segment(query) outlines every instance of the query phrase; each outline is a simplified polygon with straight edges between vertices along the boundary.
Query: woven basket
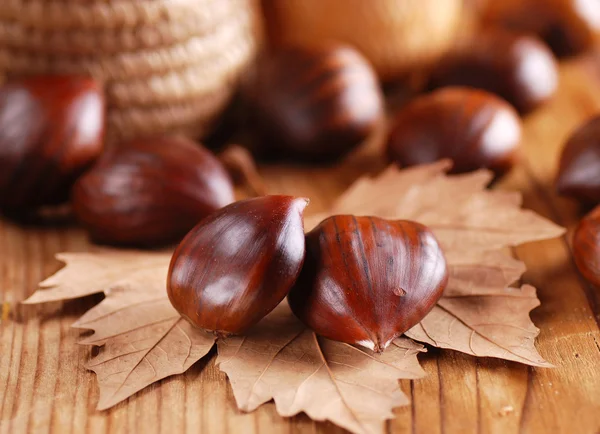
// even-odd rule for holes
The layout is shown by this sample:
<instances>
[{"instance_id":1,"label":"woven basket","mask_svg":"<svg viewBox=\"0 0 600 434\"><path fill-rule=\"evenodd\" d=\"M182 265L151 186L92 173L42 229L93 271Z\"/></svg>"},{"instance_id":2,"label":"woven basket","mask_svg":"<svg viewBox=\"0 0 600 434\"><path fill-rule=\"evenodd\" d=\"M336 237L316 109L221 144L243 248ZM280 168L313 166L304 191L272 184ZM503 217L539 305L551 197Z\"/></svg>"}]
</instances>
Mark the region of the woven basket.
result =
<instances>
[{"instance_id":1,"label":"woven basket","mask_svg":"<svg viewBox=\"0 0 600 434\"><path fill-rule=\"evenodd\" d=\"M254 0L0 0L0 75L14 76L44 73L66 73L89 74L105 84L109 106L108 137L119 139L140 135L168 132L180 132L196 137L206 134L231 97L240 74L254 56L260 37L258 6Z\"/></svg>"},{"instance_id":2,"label":"woven basket","mask_svg":"<svg viewBox=\"0 0 600 434\"><path fill-rule=\"evenodd\" d=\"M290 43L313 43L328 39L340 40L356 46L371 61L383 80L395 79L433 62L437 59L452 45L460 27L463 0L263 0L263 6L267 19L270 43L274 46Z\"/></svg>"}]
</instances>

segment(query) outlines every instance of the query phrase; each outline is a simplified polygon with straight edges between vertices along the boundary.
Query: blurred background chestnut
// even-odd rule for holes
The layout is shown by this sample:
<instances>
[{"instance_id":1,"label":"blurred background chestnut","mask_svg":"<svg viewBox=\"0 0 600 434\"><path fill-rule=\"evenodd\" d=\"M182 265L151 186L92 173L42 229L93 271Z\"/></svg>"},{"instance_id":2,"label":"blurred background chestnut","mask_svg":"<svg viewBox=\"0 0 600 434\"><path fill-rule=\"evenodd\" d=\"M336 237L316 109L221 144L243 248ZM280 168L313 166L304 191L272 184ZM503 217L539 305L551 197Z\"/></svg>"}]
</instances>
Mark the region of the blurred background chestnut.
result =
<instances>
[{"instance_id":1,"label":"blurred background chestnut","mask_svg":"<svg viewBox=\"0 0 600 434\"><path fill-rule=\"evenodd\" d=\"M468 86L482 89L497 94L515 106L520 113L530 112L549 100L554 94L558 86L558 65L551 50L540 40L534 36L517 34L502 30L489 30L479 34L471 41L447 56L434 68L429 84L430 88L449 86Z\"/></svg>"},{"instance_id":2,"label":"blurred background chestnut","mask_svg":"<svg viewBox=\"0 0 600 434\"><path fill-rule=\"evenodd\" d=\"M181 136L156 136L128 141L111 148L104 153L96 165L78 180L73 189L72 204L75 215L89 233L93 241L104 244L134 246L156 246L180 241L183 236L202 219L218 209L234 201L233 185L224 167L214 155L198 143Z\"/></svg>"},{"instance_id":3,"label":"blurred background chestnut","mask_svg":"<svg viewBox=\"0 0 600 434\"><path fill-rule=\"evenodd\" d=\"M580 221L574 232L573 239L573 256L577 267L586 280L600 288L600 207L596 207Z\"/></svg>"},{"instance_id":4,"label":"blurred background chestnut","mask_svg":"<svg viewBox=\"0 0 600 434\"><path fill-rule=\"evenodd\" d=\"M449 158L453 160L454 164L452 171L456 173L471 171L480 168L489 168L499 176L509 170L516 161L522 133L521 121L517 113L511 105L493 94L475 89L456 87L448 87L417 98L409 103L394 116L387 144L387 152L390 159L402 166L409 166L434 162L440 159Z\"/></svg>"},{"instance_id":5,"label":"blurred background chestnut","mask_svg":"<svg viewBox=\"0 0 600 434\"><path fill-rule=\"evenodd\" d=\"M576 130L565 144L560 160L558 175L556 183L558 194L574 198L586 204L595 205L600 203L600 115L591 119Z\"/></svg>"},{"instance_id":6,"label":"blurred background chestnut","mask_svg":"<svg viewBox=\"0 0 600 434\"><path fill-rule=\"evenodd\" d=\"M383 99L375 73L365 58L357 50L345 45L330 43L311 47L291 46L266 57L258 64L254 75L248 82L245 93L248 101L248 115L261 133L260 151L266 155L310 162L329 162L344 156L371 135L383 119L384 109Z\"/></svg>"},{"instance_id":7,"label":"blurred background chestnut","mask_svg":"<svg viewBox=\"0 0 600 434\"><path fill-rule=\"evenodd\" d=\"M93 79L77 76L58 76L40 76L11 81L0 88L0 207L4 213L17 217L34 212L37 208L46 205L56 205L68 200L71 185L95 160L102 151L105 122L105 104L101 87Z\"/></svg>"},{"instance_id":8,"label":"blurred background chestnut","mask_svg":"<svg viewBox=\"0 0 600 434\"><path fill-rule=\"evenodd\" d=\"M499 1L483 0L481 8L481 19L483 27L496 26L503 27L522 32L536 34L548 43L558 57L573 56L589 50L600 40L600 2L596 0L505 0Z\"/></svg>"}]
</instances>

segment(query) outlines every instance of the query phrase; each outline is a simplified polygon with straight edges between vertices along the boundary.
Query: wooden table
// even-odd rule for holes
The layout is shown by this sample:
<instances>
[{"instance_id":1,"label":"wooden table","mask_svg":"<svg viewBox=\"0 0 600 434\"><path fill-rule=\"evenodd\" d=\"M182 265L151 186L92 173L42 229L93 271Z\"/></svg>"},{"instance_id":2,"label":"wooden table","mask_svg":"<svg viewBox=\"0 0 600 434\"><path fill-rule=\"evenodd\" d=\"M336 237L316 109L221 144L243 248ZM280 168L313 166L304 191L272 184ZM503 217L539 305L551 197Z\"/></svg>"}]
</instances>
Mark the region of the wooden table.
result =
<instances>
[{"instance_id":1,"label":"wooden table","mask_svg":"<svg viewBox=\"0 0 600 434\"><path fill-rule=\"evenodd\" d=\"M331 424L313 422L303 414L287 420L278 416L272 403L251 414L238 412L226 377L214 365L214 356L199 362L184 375L169 378L150 387L109 411L95 412L98 389L93 373L83 368L90 355L88 347L76 345L80 332L68 326L101 298L96 296L77 301L40 307L18 306L19 302L33 292L38 282L61 267L54 257L55 253L63 251L83 251L90 248L84 234L77 228L22 228L0 220L0 305L2 309L0 328L0 434L29 432L80 433L128 432L137 433L271 433L344 432ZM563 238L519 247L514 253L529 266L523 282L537 286L542 305L531 314L541 332L537 345L543 357L556 365L556 369L537 369L496 359L478 359L452 351L432 349L420 358L428 376L422 380L401 382L402 388L412 400L412 405L396 410L397 418L388 424L390 432L439 433L489 432L496 433L566 433L591 434L600 432L600 291L586 284L575 271L569 248L570 234ZM600 113L600 61L580 60L563 65L561 89L555 101L526 119L525 150L523 162L498 187L523 191L526 206L569 228L571 232L581 213L574 203L557 197L552 187L560 150L565 139L577 125L594 113ZM307 169L268 167L263 170L271 191L311 196L313 212L321 210L360 174L381 168L381 163L370 151L363 151L335 169Z\"/></svg>"}]
</instances>

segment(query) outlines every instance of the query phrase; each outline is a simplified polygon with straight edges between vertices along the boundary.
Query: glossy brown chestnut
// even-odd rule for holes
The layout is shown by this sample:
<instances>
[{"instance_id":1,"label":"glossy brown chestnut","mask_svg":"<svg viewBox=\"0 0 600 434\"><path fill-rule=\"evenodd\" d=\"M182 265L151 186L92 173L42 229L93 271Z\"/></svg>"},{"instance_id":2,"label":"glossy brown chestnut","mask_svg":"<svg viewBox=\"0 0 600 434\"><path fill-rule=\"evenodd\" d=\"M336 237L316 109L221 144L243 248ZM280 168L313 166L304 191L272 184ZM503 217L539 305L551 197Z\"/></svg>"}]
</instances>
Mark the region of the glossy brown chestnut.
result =
<instances>
[{"instance_id":1,"label":"glossy brown chestnut","mask_svg":"<svg viewBox=\"0 0 600 434\"><path fill-rule=\"evenodd\" d=\"M72 204L75 215L97 243L116 245L154 246L178 241L203 218L234 200L233 186L227 173L222 165L212 153L191 140L181 137L168 137L139 138L107 150L95 166L77 181L73 189Z\"/></svg>"},{"instance_id":2,"label":"glossy brown chestnut","mask_svg":"<svg viewBox=\"0 0 600 434\"><path fill-rule=\"evenodd\" d=\"M600 31L600 3L596 0L549 0L548 4L544 5L548 9L554 12L552 19L549 24L544 30L542 36L559 56L572 56L593 49L599 39Z\"/></svg>"},{"instance_id":3,"label":"glossy brown chestnut","mask_svg":"<svg viewBox=\"0 0 600 434\"><path fill-rule=\"evenodd\" d=\"M329 44L316 47L288 47L259 63L254 79L250 80L246 93L252 119L262 134L261 152L270 156L307 161L326 162L340 158L366 139L374 130L383 117L383 100L375 73L365 58L352 47L336 44Z\"/></svg>"},{"instance_id":4,"label":"glossy brown chestnut","mask_svg":"<svg viewBox=\"0 0 600 434\"><path fill-rule=\"evenodd\" d=\"M600 116L592 119L576 130L567 142L562 153L556 186L559 194L575 198L584 203L594 205L600 203Z\"/></svg>"},{"instance_id":5,"label":"glossy brown chestnut","mask_svg":"<svg viewBox=\"0 0 600 434\"><path fill-rule=\"evenodd\" d=\"M344 216L331 216L306 235L306 259L300 277L288 296L289 303L296 316L317 333L328 338L365 347L380 353L396 338L422 320L440 298L448 280L446 260L439 245L431 231L423 225L409 221L388 221L373 217Z\"/></svg>"},{"instance_id":6,"label":"glossy brown chestnut","mask_svg":"<svg viewBox=\"0 0 600 434\"><path fill-rule=\"evenodd\" d=\"M573 254L575 262L579 270L586 280L600 288L600 207L597 207L581 220L574 233L573 240Z\"/></svg>"},{"instance_id":7,"label":"glossy brown chestnut","mask_svg":"<svg viewBox=\"0 0 600 434\"><path fill-rule=\"evenodd\" d=\"M10 82L0 88L0 207L5 213L17 216L35 211L39 206L60 204L68 199L71 186L78 176L94 162L102 151L105 117L105 106L102 90L96 82L89 78L73 76L39 76Z\"/></svg>"},{"instance_id":8,"label":"glossy brown chestnut","mask_svg":"<svg viewBox=\"0 0 600 434\"><path fill-rule=\"evenodd\" d=\"M600 32L600 3L596 0L505 0L501 1L489 1L483 19L486 25L499 25L513 30L537 35L543 39L559 57L577 55L592 48Z\"/></svg>"},{"instance_id":9,"label":"glossy brown chestnut","mask_svg":"<svg viewBox=\"0 0 600 434\"><path fill-rule=\"evenodd\" d=\"M509 170L516 161L521 137L521 121L517 113L508 103L492 94L480 90L450 87L442 89L417 98L404 107L395 117L388 140L387 151L390 159L403 166L409 166L434 162L440 159L449 158L454 161L453 173L466 172L481 168L488 168L500 175Z\"/></svg>"},{"instance_id":10,"label":"glossy brown chestnut","mask_svg":"<svg viewBox=\"0 0 600 434\"><path fill-rule=\"evenodd\" d=\"M430 88L449 86L466 86L482 89L496 94L509 102L521 113L528 113L549 100L555 93L558 86L558 66L553 54L542 41L533 36L523 35L497 30L490 30L478 35L466 46L445 58L436 68L430 79Z\"/></svg>"},{"instance_id":11,"label":"glossy brown chestnut","mask_svg":"<svg viewBox=\"0 0 600 434\"><path fill-rule=\"evenodd\" d=\"M234 203L209 216L194 228L184 239L174 253L169 269L167 285L169 299L177 311L193 325L221 336L242 333L275 308L287 294L299 275L305 256L303 213L309 200L287 196L265 196Z\"/></svg>"}]
</instances>

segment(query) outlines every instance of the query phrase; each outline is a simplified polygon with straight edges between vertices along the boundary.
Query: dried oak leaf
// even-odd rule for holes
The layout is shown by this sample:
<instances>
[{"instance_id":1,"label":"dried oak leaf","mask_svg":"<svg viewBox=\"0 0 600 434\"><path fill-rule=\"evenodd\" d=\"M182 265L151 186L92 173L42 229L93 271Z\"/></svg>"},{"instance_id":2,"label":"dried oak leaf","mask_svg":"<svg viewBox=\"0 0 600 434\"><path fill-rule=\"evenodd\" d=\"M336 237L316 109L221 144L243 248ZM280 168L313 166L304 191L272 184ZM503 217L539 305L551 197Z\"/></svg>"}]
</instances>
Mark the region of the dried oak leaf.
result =
<instances>
[{"instance_id":1,"label":"dried oak leaf","mask_svg":"<svg viewBox=\"0 0 600 434\"><path fill-rule=\"evenodd\" d=\"M533 366L546 367L553 366L541 357L534 346L534 342L539 332L529 318L529 312L540 304L534 287L527 285L517 289L508 286L519 279L525 270L524 264L501 252L477 252L475 253L452 253L447 255L450 271L449 283L442 297L434 308L421 322L406 333L409 338L438 347L451 349L480 357L493 357L515 361Z\"/></svg>"},{"instance_id":2,"label":"dried oak leaf","mask_svg":"<svg viewBox=\"0 0 600 434\"><path fill-rule=\"evenodd\" d=\"M551 366L535 351L534 340L539 331L530 320L529 311L539 304L534 288L526 285L519 289L510 287L525 272L524 264L497 250L508 246L562 235L563 229L530 211L520 210L520 194L484 190L492 177L486 170L458 176L447 176L448 163L443 162L406 170L388 169L376 178L359 180L337 201L328 213L309 219L309 228L326 215L345 213L415 220L429 225L443 244L450 268L449 285L439 303L425 319L407 333L408 337L436 346L453 349L477 356L492 356L537 366ZM316 420L327 419L354 432L381 432L385 420L393 417L392 408L408 402L397 385L397 378L416 378L422 374L415 355L423 348L409 339L399 339L381 357L361 349L317 337L296 321L284 303L245 337L218 341L218 363L230 378L238 406L247 412L273 398L280 414L287 416L303 411ZM209 351L215 341L213 337L191 327L180 319L168 302L164 285L170 254L107 250L96 253L64 254L58 256L68 265L41 285L44 289L35 293L27 302L38 303L79 297L103 291L107 298L83 316L74 326L95 330L82 344L104 345L102 352L91 360L89 367L97 373L101 390L100 408L107 408L157 380L185 370Z\"/></svg>"},{"instance_id":3,"label":"dried oak leaf","mask_svg":"<svg viewBox=\"0 0 600 434\"><path fill-rule=\"evenodd\" d=\"M107 297L78 320L72 327L94 330L94 334L82 340L80 344L102 346L100 353L85 366L96 373L100 387L99 409L107 409L153 383L168 376L185 372L188 368L207 354L215 343L215 337L191 326L181 318L166 296L165 283L171 254L104 250L94 253L67 253L56 256L68 266L40 284L43 288L52 288L34 293L25 303L29 304L76 298L104 291Z\"/></svg>"},{"instance_id":4,"label":"dried oak leaf","mask_svg":"<svg viewBox=\"0 0 600 434\"><path fill-rule=\"evenodd\" d=\"M482 170L461 175L447 176L445 172L452 166L447 160L429 165L402 169L392 166L375 178L361 178L339 197L328 212L309 218L306 226L313 227L327 215L342 214L368 215L391 219L403 219L417 221L431 228L447 253L456 250L465 252L498 250L507 246L514 246L528 242L558 237L564 233L564 229L531 211L521 209L522 198L520 193L485 189L494 177L490 171Z\"/></svg>"},{"instance_id":5,"label":"dried oak leaf","mask_svg":"<svg viewBox=\"0 0 600 434\"><path fill-rule=\"evenodd\" d=\"M218 356L217 363L228 376L232 386L238 407L245 411L252 411L273 398L279 414L287 417L303 412L313 419L320 421L328 420L355 433L380 433L384 431L385 421L394 417L392 411L394 407L406 405L410 402L398 386L397 379L416 379L425 375L415 356L425 348L406 338L397 338L384 354L378 355L366 349L318 337L295 319L286 303L283 303L246 336L218 341Z\"/></svg>"},{"instance_id":6,"label":"dried oak leaf","mask_svg":"<svg viewBox=\"0 0 600 434\"><path fill-rule=\"evenodd\" d=\"M380 432L386 419L393 417L392 408L409 403L396 381L402 378L418 378L424 375L416 356L424 347L402 337L382 356L344 344L317 337L296 320L286 303L282 304L242 338L230 338L219 342L219 363L231 380L240 409L250 411L274 397L282 415L292 415L304 411L317 420L328 419L357 433ZM106 250L95 253L70 253L57 256L68 265L41 285L52 288L39 291L24 303L64 300L65 288L71 288L70 299L103 290L97 283L85 284L86 276L98 277L106 273L101 279L107 297L76 321L74 327L94 330L94 334L82 340L80 344L103 346L100 353L86 365L97 374L100 390L99 410L109 408L156 381L171 375L183 372L209 352L215 341L215 337L189 325L172 307L166 295L165 285L170 255L130 251ZM328 405L316 405L316 400L307 398L314 395L315 386ZM367 406L360 400L368 388L374 397ZM80 287L70 286L73 278L82 280ZM278 390L273 383L273 378L281 384ZM265 388L269 381L272 395Z\"/></svg>"}]
</instances>

